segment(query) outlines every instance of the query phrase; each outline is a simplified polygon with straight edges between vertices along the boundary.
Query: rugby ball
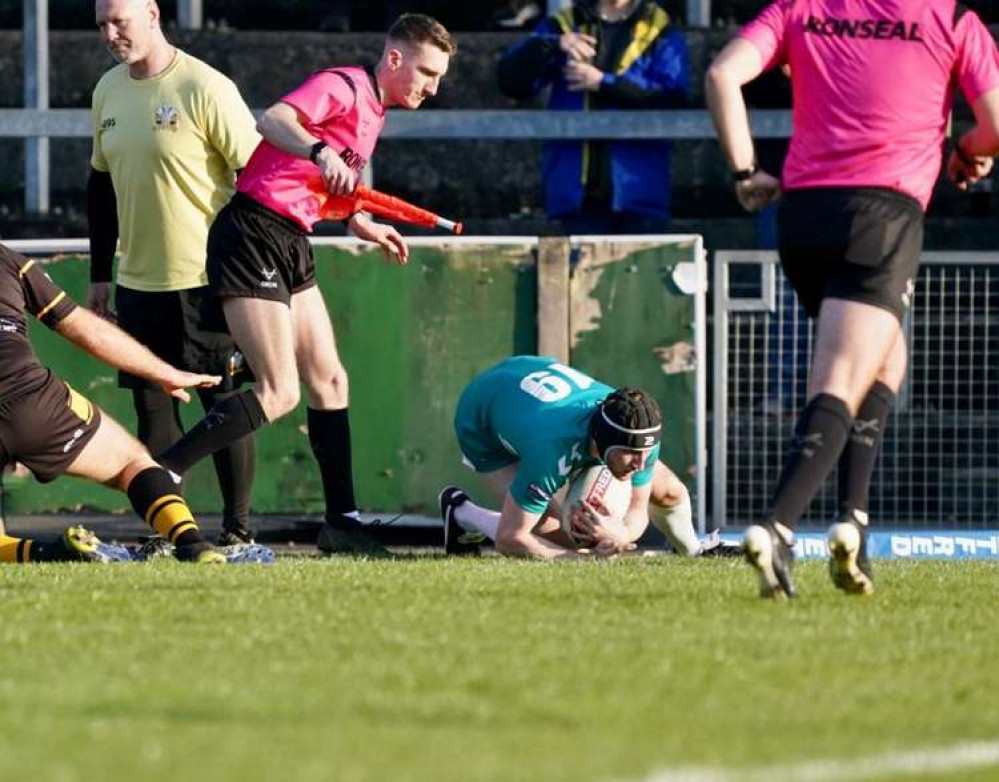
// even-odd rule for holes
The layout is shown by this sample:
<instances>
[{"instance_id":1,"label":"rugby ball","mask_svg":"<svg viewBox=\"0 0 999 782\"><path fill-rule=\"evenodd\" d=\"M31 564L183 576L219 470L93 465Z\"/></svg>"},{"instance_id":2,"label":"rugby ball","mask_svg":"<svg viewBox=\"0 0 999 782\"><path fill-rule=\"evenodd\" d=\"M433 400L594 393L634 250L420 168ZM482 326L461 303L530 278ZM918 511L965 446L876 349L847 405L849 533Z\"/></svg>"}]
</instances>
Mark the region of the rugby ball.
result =
<instances>
[{"instance_id":1,"label":"rugby ball","mask_svg":"<svg viewBox=\"0 0 999 782\"><path fill-rule=\"evenodd\" d=\"M561 529L578 545L582 545L584 541L578 540L573 530L572 521L573 509L579 507L584 500L592 504L602 504L609 512L615 523L622 521L630 505L632 489L631 482L617 479L606 466L601 465L583 469L576 473L570 480L561 514Z\"/></svg>"}]
</instances>

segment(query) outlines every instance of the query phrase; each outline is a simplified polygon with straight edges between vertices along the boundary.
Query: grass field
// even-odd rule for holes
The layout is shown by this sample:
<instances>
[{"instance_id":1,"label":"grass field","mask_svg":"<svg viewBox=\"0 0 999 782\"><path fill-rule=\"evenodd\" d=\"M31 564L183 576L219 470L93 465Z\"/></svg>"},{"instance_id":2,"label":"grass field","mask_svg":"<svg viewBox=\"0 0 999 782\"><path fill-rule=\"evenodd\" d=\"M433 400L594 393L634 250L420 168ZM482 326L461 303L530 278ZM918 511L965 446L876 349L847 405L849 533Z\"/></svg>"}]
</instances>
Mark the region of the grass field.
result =
<instances>
[{"instance_id":1,"label":"grass field","mask_svg":"<svg viewBox=\"0 0 999 782\"><path fill-rule=\"evenodd\" d=\"M999 739L999 567L981 563L882 563L874 598L847 598L833 592L819 562L799 566L800 601L782 606L756 600L753 580L741 562L666 558L546 565L497 559L453 560L425 556L389 561L285 559L274 566L201 569L169 562L141 565L4 567L0 586L5 606L0 655L0 780L551 780L864 778L836 763L873 756ZM999 765L933 775L932 779L999 779ZM830 760L832 775L807 775L795 764Z\"/></svg>"}]
</instances>

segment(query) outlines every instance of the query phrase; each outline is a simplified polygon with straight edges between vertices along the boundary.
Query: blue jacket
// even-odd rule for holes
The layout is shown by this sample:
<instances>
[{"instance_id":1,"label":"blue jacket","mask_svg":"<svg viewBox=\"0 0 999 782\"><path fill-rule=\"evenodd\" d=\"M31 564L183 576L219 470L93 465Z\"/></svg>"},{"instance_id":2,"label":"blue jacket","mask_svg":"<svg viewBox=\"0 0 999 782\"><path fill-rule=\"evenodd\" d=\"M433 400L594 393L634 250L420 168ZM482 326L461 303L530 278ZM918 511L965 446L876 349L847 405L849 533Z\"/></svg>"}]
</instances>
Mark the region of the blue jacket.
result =
<instances>
[{"instance_id":1,"label":"blue jacket","mask_svg":"<svg viewBox=\"0 0 999 782\"><path fill-rule=\"evenodd\" d=\"M607 72L598 92L569 92L562 73L567 58L557 45L562 33L572 31L594 34L596 26L577 5L542 21L528 37L515 44L502 55L498 69L500 88L505 94L518 99L530 98L550 84L549 110L590 111L596 102L603 109L676 108L687 106L690 84L689 54L682 33L670 27L669 15L650 0L636 12L630 43L621 56L613 73ZM671 145L665 141L643 140L608 140L609 145L613 211L639 213L668 219L670 215L671 167ZM588 156L593 142L559 140L544 143L542 165L548 215L556 216L579 211L583 203Z\"/></svg>"}]
</instances>

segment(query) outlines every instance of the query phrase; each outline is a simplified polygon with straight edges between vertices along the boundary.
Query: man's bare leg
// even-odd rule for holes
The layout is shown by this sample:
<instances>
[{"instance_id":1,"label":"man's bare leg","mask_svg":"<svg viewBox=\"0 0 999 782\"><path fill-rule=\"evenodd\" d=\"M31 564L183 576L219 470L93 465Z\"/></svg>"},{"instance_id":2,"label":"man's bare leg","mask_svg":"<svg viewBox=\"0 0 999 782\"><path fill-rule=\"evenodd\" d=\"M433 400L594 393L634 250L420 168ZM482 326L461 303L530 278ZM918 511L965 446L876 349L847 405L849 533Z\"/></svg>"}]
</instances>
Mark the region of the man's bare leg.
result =
<instances>
[{"instance_id":1,"label":"man's bare leg","mask_svg":"<svg viewBox=\"0 0 999 782\"><path fill-rule=\"evenodd\" d=\"M289 307L280 302L253 298L229 298L222 302L226 320L234 340L239 346L256 378L253 388L233 395L220 402L176 443L155 458L181 476L197 462L292 410L297 405L300 393L295 358L293 329Z\"/></svg>"}]
</instances>

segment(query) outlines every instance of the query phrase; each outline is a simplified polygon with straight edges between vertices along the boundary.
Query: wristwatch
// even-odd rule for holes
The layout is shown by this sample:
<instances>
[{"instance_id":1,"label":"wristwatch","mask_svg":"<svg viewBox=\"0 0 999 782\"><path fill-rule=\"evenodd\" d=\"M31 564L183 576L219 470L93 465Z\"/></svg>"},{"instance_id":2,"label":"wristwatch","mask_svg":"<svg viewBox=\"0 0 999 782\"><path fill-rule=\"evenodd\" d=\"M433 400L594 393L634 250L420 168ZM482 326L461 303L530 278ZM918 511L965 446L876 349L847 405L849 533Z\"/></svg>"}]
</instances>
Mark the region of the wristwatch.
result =
<instances>
[{"instance_id":1,"label":"wristwatch","mask_svg":"<svg viewBox=\"0 0 999 782\"><path fill-rule=\"evenodd\" d=\"M749 168L733 171L731 173L731 177L732 181L738 183L749 179L761 169L758 164L754 162Z\"/></svg>"},{"instance_id":2,"label":"wristwatch","mask_svg":"<svg viewBox=\"0 0 999 782\"><path fill-rule=\"evenodd\" d=\"M317 159L319 154L323 149L327 148L327 143L320 141L312 145L309 155L309 159L315 164L317 164Z\"/></svg>"}]
</instances>

